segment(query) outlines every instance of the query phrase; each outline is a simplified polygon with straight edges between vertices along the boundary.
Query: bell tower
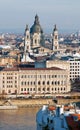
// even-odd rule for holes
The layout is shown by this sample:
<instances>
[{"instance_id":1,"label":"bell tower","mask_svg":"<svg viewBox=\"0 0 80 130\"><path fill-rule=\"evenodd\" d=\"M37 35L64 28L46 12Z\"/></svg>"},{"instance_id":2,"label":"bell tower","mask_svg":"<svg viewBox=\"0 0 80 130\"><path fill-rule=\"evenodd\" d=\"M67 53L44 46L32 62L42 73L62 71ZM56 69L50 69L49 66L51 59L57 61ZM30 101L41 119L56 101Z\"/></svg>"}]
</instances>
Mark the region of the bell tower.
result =
<instances>
[{"instance_id":1,"label":"bell tower","mask_svg":"<svg viewBox=\"0 0 80 130\"><path fill-rule=\"evenodd\" d=\"M58 51L59 47L58 38L58 31L56 25L55 25L53 30L52 39L52 50L54 51Z\"/></svg>"},{"instance_id":2,"label":"bell tower","mask_svg":"<svg viewBox=\"0 0 80 130\"><path fill-rule=\"evenodd\" d=\"M30 51L31 47L30 42L30 33L28 27L28 25L26 25L26 27L24 35L24 51L25 53Z\"/></svg>"}]
</instances>

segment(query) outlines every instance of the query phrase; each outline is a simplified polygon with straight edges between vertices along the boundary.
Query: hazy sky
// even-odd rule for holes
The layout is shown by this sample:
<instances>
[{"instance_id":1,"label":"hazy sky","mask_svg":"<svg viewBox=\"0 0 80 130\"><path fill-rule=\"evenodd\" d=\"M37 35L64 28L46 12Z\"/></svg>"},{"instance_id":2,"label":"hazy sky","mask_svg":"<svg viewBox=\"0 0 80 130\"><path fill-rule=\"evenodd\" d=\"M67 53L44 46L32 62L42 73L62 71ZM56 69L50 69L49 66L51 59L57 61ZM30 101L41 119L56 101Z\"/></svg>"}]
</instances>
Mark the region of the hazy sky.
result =
<instances>
[{"instance_id":1,"label":"hazy sky","mask_svg":"<svg viewBox=\"0 0 80 130\"><path fill-rule=\"evenodd\" d=\"M26 25L27 24L28 24L30 28L32 24L33 24L35 15L38 14L40 22L41 25L43 29L51 29L52 32L55 23L56 24L57 24L59 30L65 30L63 29L72 30L79 30L80 28L80 0L0 0L0 29L21 29L22 27L23 31Z\"/></svg>"}]
</instances>

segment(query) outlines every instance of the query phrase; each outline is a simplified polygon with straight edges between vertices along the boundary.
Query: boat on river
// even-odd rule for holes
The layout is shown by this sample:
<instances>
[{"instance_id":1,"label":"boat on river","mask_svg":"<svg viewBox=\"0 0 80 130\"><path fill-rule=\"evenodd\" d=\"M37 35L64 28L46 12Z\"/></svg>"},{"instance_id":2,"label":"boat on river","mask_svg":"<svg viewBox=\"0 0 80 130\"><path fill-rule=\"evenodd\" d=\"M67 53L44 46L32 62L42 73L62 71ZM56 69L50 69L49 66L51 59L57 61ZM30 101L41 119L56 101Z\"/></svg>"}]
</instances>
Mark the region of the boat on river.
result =
<instances>
[{"instance_id":1,"label":"boat on river","mask_svg":"<svg viewBox=\"0 0 80 130\"><path fill-rule=\"evenodd\" d=\"M17 105L13 105L10 100L5 100L0 106L0 110L5 110L12 109L10 110L14 109L18 109L18 106Z\"/></svg>"},{"instance_id":2,"label":"boat on river","mask_svg":"<svg viewBox=\"0 0 80 130\"><path fill-rule=\"evenodd\" d=\"M75 104L63 105L58 105L58 104L55 106L51 106L45 105L37 112L36 117L37 126L37 130L80 130L80 110Z\"/></svg>"}]
</instances>

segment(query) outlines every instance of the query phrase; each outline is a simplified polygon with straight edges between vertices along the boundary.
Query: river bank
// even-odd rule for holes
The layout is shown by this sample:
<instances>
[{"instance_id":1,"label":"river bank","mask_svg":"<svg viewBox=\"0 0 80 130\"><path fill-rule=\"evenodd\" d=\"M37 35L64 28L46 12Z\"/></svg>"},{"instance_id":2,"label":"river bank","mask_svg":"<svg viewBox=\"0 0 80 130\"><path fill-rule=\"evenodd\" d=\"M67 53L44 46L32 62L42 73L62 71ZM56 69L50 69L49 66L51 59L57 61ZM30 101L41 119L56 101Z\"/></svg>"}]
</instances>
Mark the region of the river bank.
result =
<instances>
[{"instance_id":1,"label":"river bank","mask_svg":"<svg viewBox=\"0 0 80 130\"><path fill-rule=\"evenodd\" d=\"M10 101L12 105L16 105L20 108L31 107L40 107L44 105L55 105L55 103L51 100L53 99L30 99L16 100L18 99L15 100L11 99ZM58 104L60 104L60 105L74 102L80 102L80 99L58 99ZM4 102L4 100L1 100L0 102L1 106ZM9 103L5 104L8 105L8 104Z\"/></svg>"}]
</instances>

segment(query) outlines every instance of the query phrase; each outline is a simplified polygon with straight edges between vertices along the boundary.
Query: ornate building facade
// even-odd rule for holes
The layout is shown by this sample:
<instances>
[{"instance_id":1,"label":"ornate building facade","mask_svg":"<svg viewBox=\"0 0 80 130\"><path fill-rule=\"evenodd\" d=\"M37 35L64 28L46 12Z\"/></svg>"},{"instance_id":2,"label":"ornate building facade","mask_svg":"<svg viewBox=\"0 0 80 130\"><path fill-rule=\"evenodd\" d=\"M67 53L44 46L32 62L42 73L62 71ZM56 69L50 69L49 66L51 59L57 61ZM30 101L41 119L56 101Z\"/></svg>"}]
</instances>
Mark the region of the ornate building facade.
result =
<instances>
[{"instance_id":1,"label":"ornate building facade","mask_svg":"<svg viewBox=\"0 0 80 130\"><path fill-rule=\"evenodd\" d=\"M26 26L24 38L25 39L24 42L24 48L25 52L30 52L30 50L34 50L34 49L39 47L43 45L44 43L44 38L43 31L39 22L39 18L37 14L35 17L34 23L30 29L29 31L28 26L29 25Z\"/></svg>"},{"instance_id":2,"label":"ornate building facade","mask_svg":"<svg viewBox=\"0 0 80 130\"><path fill-rule=\"evenodd\" d=\"M29 92L31 94L40 94L45 93L43 94L50 93L65 93L70 91L69 73L66 69L62 69L57 67L54 67L50 68L6 68L0 71L0 94L10 94L14 93L16 94L27 93Z\"/></svg>"},{"instance_id":3,"label":"ornate building facade","mask_svg":"<svg viewBox=\"0 0 80 130\"><path fill-rule=\"evenodd\" d=\"M30 52L32 49L33 53L35 49L37 53L41 53L41 49L43 54L44 53L47 52L48 53L49 51L49 53L53 51L54 53L54 51L58 51L59 47L58 38L58 30L55 24L52 35L52 47L51 51L50 49L45 47L45 43L43 30L40 24L38 15L36 15L35 18L34 23L30 29L30 31L27 24L25 31L24 35L25 33L24 38L24 51L26 52ZM44 52L43 51L44 49Z\"/></svg>"}]
</instances>

